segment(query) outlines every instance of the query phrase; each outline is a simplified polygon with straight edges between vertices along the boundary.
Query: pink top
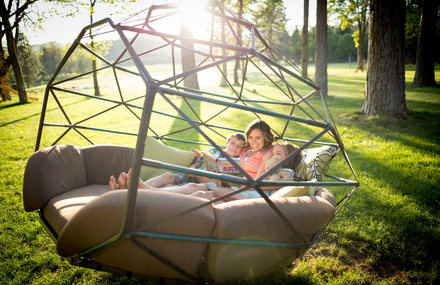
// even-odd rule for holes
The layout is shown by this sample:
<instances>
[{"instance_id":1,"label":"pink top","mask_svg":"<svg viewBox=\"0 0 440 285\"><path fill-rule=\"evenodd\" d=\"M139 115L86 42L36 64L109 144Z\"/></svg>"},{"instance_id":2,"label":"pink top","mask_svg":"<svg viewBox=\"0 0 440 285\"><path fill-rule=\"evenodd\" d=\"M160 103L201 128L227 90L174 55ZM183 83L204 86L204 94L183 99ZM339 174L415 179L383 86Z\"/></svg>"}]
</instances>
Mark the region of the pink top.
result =
<instances>
[{"instance_id":1,"label":"pink top","mask_svg":"<svg viewBox=\"0 0 440 285\"><path fill-rule=\"evenodd\" d=\"M268 150L264 150L258 152L252 156L248 157L246 157L247 152L251 150L250 149L244 150L239 154L239 157L241 161L241 166L245 172L246 171L253 179L255 179L258 171L263 161L263 157L264 155L270 148Z\"/></svg>"}]
</instances>

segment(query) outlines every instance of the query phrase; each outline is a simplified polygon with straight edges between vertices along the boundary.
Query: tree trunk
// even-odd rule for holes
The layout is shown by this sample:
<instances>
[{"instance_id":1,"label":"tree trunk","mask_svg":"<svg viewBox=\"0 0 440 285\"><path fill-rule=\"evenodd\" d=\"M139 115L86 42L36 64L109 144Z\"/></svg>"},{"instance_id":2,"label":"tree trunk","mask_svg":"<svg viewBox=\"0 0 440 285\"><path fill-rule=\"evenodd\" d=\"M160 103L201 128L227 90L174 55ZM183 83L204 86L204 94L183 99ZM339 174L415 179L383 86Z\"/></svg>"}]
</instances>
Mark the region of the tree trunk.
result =
<instances>
[{"instance_id":1,"label":"tree trunk","mask_svg":"<svg viewBox=\"0 0 440 285\"><path fill-rule=\"evenodd\" d=\"M93 78L94 94L96 96L100 96L100 91L98 78L97 73L97 65L96 58L93 54L92 57L92 69L93 73L92 74ZM96 50L93 36L92 32L92 28L89 31L91 50L95 52L96 52ZM91 8L90 11L90 24L94 23L93 22L93 14L94 8L96 1L90 1Z\"/></svg>"},{"instance_id":2,"label":"tree trunk","mask_svg":"<svg viewBox=\"0 0 440 285\"><path fill-rule=\"evenodd\" d=\"M182 70L184 72L194 69L195 65L195 54L193 50L193 42L190 40L183 40L182 38L181 43L185 48L181 48L181 52ZM198 77L197 73L192 73L184 78L184 87L195 89L199 89ZM192 32L191 27L185 24L183 17L181 17L181 36L188 37L192 37Z\"/></svg>"},{"instance_id":3,"label":"tree trunk","mask_svg":"<svg viewBox=\"0 0 440 285\"><path fill-rule=\"evenodd\" d=\"M238 77L238 71L240 67L240 62L237 58L235 61L234 72L234 84L239 84ZM241 27L238 23L237 25L237 37L238 37L237 41L237 45L241 46L242 44L242 34ZM238 17L241 21L242 18L243 12L243 0L238 0Z\"/></svg>"},{"instance_id":4,"label":"tree trunk","mask_svg":"<svg viewBox=\"0 0 440 285\"><path fill-rule=\"evenodd\" d=\"M436 46L435 40L437 19L438 5L437 0L422 0L422 8L420 20L418 43L416 55L416 70L413 84L419 86L435 86L434 59Z\"/></svg>"},{"instance_id":5,"label":"tree trunk","mask_svg":"<svg viewBox=\"0 0 440 285\"><path fill-rule=\"evenodd\" d=\"M323 96L327 96L328 89L327 84L327 27L327 0L317 0L317 11L316 34L316 39L315 62L315 80L316 84L320 87Z\"/></svg>"},{"instance_id":6,"label":"tree trunk","mask_svg":"<svg viewBox=\"0 0 440 285\"><path fill-rule=\"evenodd\" d=\"M93 57L92 62L93 78L94 92L95 96L101 96L100 91L98 78L96 70L97 70L97 66L96 59L97 58Z\"/></svg>"},{"instance_id":7,"label":"tree trunk","mask_svg":"<svg viewBox=\"0 0 440 285\"><path fill-rule=\"evenodd\" d=\"M309 2L308 0L304 0L304 19L302 33L302 45L301 54L302 72L305 77L307 77L308 71L307 72L308 62L308 28L309 8Z\"/></svg>"},{"instance_id":8,"label":"tree trunk","mask_svg":"<svg viewBox=\"0 0 440 285\"><path fill-rule=\"evenodd\" d=\"M355 71L356 73L360 69L362 73L364 70L364 61L362 57L363 51L363 49L361 45L359 45L357 49L357 67Z\"/></svg>"},{"instance_id":9,"label":"tree trunk","mask_svg":"<svg viewBox=\"0 0 440 285\"><path fill-rule=\"evenodd\" d=\"M226 62L224 62L221 67L222 71L221 81L220 82L220 86L224 87L227 86L227 66ZM226 43L225 26L225 20L222 16L221 23L221 40L224 45ZM224 14L224 0L222 0L221 3L220 10L221 8L221 14L225 15ZM222 50L222 56L226 56L226 51L223 47Z\"/></svg>"},{"instance_id":10,"label":"tree trunk","mask_svg":"<svg viewBox=\"0 0 440 285\"><path fill-rule=\"evenodd\" d=\"M20 103L24 103L28 101L26 90L23 77L17 56L16 47L13 35L11 26L9 22L8 15L5 4L2 0L0 5L1 13L2 19L1 17L3 28L4 26L4 31L6 35L6 39L10 61L12 65L17 87L18 94Z\"/></svg>"},{"instance_id":11,"label":"tree trunk","mask_svg":"<svg viewBox=\"0 0 440 285\"><path fill-rule=\"evenodd\" d=\"M8 58L4 58L4 52L0 50L0 84L7 86L9 86L10 83L9 76L8 72L11 65L9 56ZM1 95L3 101L10 100L11 100L10 91L6 89L0 87L0 91Z\"/></svg>"},{"instance_id":12,"label":"tree trunk","mask_svg":"<svg viewBox=\"0 0 440 285\"><path fill-rule=\"evenodd\" d=\"M362 25L361 23L358 24L359 30L359 44L357 48L357 67L356 71L359 70L364 71L364 67L363 50L363 44L365 36L365 29Z\"/></svg>"},{"instance_id":13,"label":"tree trunk","mask_svg":"<svg viewBox=\"0 0 440 285\"><path fill-rule=\"evenodd\" d=\"M405 94L405 57L404 53L405 27L405 0L389 1L371 0L370 5L369 37L368 52L368 66L364 97L361 111L367 114L381 114L388 115L393 117L406 118L407 114Z\"/></svg>"}]
</instances>

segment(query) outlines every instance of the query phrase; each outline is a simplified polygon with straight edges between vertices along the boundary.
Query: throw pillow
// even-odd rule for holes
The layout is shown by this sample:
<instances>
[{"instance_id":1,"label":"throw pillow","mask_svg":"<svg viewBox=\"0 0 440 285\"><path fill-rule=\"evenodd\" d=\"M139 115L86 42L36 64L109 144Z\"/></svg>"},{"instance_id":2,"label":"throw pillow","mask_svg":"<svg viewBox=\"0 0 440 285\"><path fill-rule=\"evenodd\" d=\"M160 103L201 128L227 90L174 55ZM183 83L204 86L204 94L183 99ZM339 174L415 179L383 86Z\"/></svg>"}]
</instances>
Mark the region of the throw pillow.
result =
<instances>
[{"instance_id":1,"label":"throw pillow","mask_svg":"<svg viewBox=\"0 0 440 285\"><path fill-rule=\"evenodd\" d=\"M150 136L147 136L144 151L144 157L150 159L172 164L180 166L189 166L195 157L195 153L191 151L187 151L183 150L170 146L164 144ZM142 166L141 169L140 178L144 181L148 179L159 175L168 171L166 169L150 167L146 166Z\"/></svg>"},{"instance_id":2,"label":"throw pillow","mask_svg":"<svg viewBox=\"0 0 440 285\"><path fill-rule=\"evenodd\" d=\"M302 159L298 164L295 170L295 180L308 181L315 179L321 182L325 174L328 171L330 162L337 153L339 148L335 146L321 146L321 147L309 149L304 150L302 154L303 155Z\"/></svg>"}]
</instances>

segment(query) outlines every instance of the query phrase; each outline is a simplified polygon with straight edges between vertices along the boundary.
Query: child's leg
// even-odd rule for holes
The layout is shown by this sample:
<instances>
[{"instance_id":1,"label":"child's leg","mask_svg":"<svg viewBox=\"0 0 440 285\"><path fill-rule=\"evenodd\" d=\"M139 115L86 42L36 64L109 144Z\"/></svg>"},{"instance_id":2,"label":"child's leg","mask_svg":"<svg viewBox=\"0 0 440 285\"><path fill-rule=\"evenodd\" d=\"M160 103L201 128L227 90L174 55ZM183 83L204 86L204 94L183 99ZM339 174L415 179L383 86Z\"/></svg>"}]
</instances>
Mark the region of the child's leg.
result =
<instances>
[{"instance_id":1,"label":"child's leg","mask_svg":"<svg viewBox=\"0 0 440 285\"><path fill-rule=\"evenodd\" d=\"M187 183L189 184L179 185L181 186L174 185L176 186L163 187L157 190L172 192L182 194L191 194L198 191L207 191L208 189L206 185L202 183Z\"/></svg>"},{"instance_id":2,"label":"child's leg","mask_svg":"<svg viewBox=\"0 0 440 285\"><path fill-rule=\"evenodd\" d=\"M213 192L214 198L217 198L235 191L228 187L217 187ZM240 193L237 193L237 194L227 197L229 198L224 199L224 201L228 201L244 199L248 199L248 197L247 196Z\"/></svg>"},{"instance_id":3,"label":"child's leg","mask_svg":"<svg viewBox=\"0 0 440 285\"><path fill-rule=\"evenodd\" d=\"M189 195L192 196L206 199L211 200L214 198L214 192L212 191L196 191Z\"/></svg>"},{"instance_id":4,"label":"child's leg","mask_svg":"<svg viewBox=\"0 0 440 285\"><path fill-rule=\"evenodd\" d=\"M154 188L159 188L163 187L167 185L172 185L187 182L188 178L187 174L176 172L178 173L176 173L167 172L162 174L155 177L151 178L143 183L147 185Z\"/></svg>"}]
</instances>

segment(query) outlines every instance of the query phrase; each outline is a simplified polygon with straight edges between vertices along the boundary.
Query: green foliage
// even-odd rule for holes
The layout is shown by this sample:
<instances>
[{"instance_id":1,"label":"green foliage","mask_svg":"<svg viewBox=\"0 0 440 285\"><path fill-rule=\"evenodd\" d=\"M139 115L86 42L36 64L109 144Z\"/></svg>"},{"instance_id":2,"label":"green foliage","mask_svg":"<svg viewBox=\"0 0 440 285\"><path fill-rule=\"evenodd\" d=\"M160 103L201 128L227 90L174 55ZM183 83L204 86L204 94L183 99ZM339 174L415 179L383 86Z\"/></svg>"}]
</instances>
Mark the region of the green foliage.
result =
<instances>
[{"instance_id":1,"label":"green foliage","mask_svg":"<svg viewBox=\"0 0 440 285\"><path fill-rule=\"evenodd\" d=\"M343 30L347 28L352 27L354 31L353 36L356 48L359 46L359 34L360 30L366 31L366 27L368 26L368 20L369 0L329 0L328 4L330 13L336 14L341 21L341 29Z\"/></svg>"},{"instance_id":2,"label":"green foliage","mask_svg":"<svg viewBox=\"0 0 440 285\"><path fill-rule=\"evenodd\" d=\"M20 33L19 36L17 48L17 52L18 60L20 63L23 74L24 79L27 86L29 88L31 83L37 81L41 78L42 66L40 62L39 55L35 52L33 48L29 43L27 39L24 34Z\"/></svg>"},{"instance_id":3,"label":"green foliage","mask_svg":"<svg viewBox=\"0 0 440 285\"><path fill-rule=\"evenodd\" d=\"M438 256L440 241L440 132L440 88L414 88L411 82L414 75L414 66L407 66L406 72L407 84L406 97L409 116L407 120L398 120L380 116L368 117L358 112L362 102L366 73L353 73L356 68L354 64L329 64L329 107L361 185L349 202L327 229L321 241L289 267L258 278L245 281L240 284L435 284L440 281ZM25 213L22 204L22 181L26 161L33 152L41 108L41 101L21 105L16 101L0 102L0 137L4 143L0 149L0 269L0 284L151 284L142 281L76 267L57 255L55 246L41 227L36 213ZM344 177L348 174L335 159L330 166ZM43 86L31 90L30 96L42 98L44 90ZM71 100L70 108L84 104L92 104L91 100ZM262 81L254 81L252 87L264 93L266 87ZM110 124L125 124L124 118L116 118ZM440 66L436 65L436 80L440 81ZM48 109L51 117L56 111L55 104ZM312 98L312 103L319 102L320 98ZM173 128L173 121L165 127Z\"/></svg>"},{"instance_id":4,"label":"green foliage","mask_svg":"<svg viewBox=\"0 0 440 285\"><path fill-rule=\"evenodd\" d=\"M256 9L252 13L253 20L252 21L266 40L274 45L279 47L283 46L282 43L286 43L286 39L288 38L288 34L285 27L286 23L285 7L283 5L283 0L265 0L258 3Z\"/></svg>"},{"instance_id":5,"label":"green foliage","mask_svg":"<svg viewBox=\"0 0 440 285\"><path fill-rule=\"evenodd\" d=\"M418 40L420 20L421 9L419 1L407 1L406 10L405 17L406 15L405 24L405 44L406 62L415 64L416 60L416 55Z\"/></svg>"},{"instance_id":6,"label":"green foliage","mask_svg":"<svg viewBox=\"0 0 440 285\"><path fill-rule=\"evenodd\" d=\"M40 57L40 61L44 68L44 72L46 76L50 77L54 74L55 74L57 68L61 61L64 54L64 51L62 47L58 43L54 42L49 42L51 43L43 44L41 48L42 53Z\"/></svg>"}]
</instances>

